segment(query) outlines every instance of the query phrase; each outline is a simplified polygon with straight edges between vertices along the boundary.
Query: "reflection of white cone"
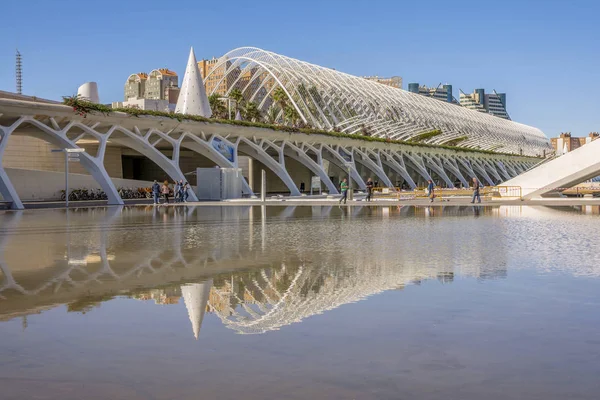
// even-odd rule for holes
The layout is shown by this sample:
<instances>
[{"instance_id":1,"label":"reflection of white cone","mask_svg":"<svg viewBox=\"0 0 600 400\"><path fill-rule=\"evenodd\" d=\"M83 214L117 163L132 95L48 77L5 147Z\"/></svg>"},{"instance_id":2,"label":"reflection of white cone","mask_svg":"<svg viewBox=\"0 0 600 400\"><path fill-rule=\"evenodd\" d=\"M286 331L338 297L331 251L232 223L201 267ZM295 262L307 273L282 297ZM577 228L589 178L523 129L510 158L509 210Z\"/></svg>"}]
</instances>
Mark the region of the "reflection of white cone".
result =
<instances>
[{"instance_id":1,"label":"reflection of white cone","mask_svg":"<svg viewBox=\"0 0 600 400\"><path fill-rule=\"evenodd\" d=\"M175 112L179 113L202 116L207 118L211 116L212 112L209 103L204 85L201 78L193 48L191 48L187 66L182 83L180 92L176 106Z\"/></svg>"},{"instance_id":2,"label":"reflection of white cone","mask_svg":"<svg viewBox=\"0 0 600 400\"><path fill-rule=\"evenodd\" d=\"M202 283L185 285L180 288L183 296L185 305L187 309L189 318L192 325L194 335L197 340L198 338L202 322L205 312L212 284L212 278Z\"/></svg>"}]
</instances>

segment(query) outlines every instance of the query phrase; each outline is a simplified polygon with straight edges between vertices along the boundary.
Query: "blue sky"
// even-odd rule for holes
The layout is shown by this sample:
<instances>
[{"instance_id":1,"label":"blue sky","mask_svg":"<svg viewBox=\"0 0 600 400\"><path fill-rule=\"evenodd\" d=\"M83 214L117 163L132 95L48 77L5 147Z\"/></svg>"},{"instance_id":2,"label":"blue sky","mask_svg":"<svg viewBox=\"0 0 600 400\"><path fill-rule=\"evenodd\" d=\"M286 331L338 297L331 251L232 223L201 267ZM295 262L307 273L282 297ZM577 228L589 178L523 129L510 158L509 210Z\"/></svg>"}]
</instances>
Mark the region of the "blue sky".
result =
<instances>
[{"instance_id":1,"label":"blue sky","mask_svg":"<svg viewBox=\"0 0 600 400\"><path fill-rule=\"evenodd\" d=\"M0 90L14 91L14 53L17 46L24 57L24 93L54 99L75 93L78 86L85 81L97 81L102 102L122 100L124 81L131 73L166 67L183 74L190 45L194 46L198 59L219 56L235 47L256 46L356 75L401 75L405 81L431 85L452 83L457 97L459 88L468 93L477 87L507 93L507 107L513 120L538 127L551 137L565 130L580 136L600 129L600 30L597 25L600 2L583 0L559 1L377 1L332 0L278 1L129 1L7 0L2 5L2 23L0 27Z\"/></svg>"}]
</instances>

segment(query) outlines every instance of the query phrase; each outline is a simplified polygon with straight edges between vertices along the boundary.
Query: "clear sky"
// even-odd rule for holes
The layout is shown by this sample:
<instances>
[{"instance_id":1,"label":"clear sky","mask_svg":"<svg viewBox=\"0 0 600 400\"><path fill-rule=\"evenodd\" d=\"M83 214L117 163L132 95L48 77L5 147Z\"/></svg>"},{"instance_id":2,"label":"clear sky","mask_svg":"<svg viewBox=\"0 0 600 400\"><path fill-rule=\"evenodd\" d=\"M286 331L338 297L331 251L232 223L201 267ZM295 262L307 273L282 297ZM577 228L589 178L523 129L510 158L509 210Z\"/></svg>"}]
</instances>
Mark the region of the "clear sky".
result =
<instances>
[{"instance_id":1,"label":"clear sky","mask_svg":"<svg viewBox=\"0 0 600 400\"><path fill-rule=\"evenodd\" d=\"M183 75L190 46L194 46L198 58L217 57L236 47L254 46L356 75L403 76L405 89L410 81L436 87L440 83L452 83L457 98L459 88L468 93L478 87L507 93L507 108L513 120L538 127L551 137L565 130L581 136L600 129L600 29L598 22L600 2L583 0L558 1L512 0L494 1L425 1L286 0L170 1L105 0L100 2L61 0L4 0L1 5L0 44L0 90L15 91L14 53L17 46L23 55L24 94L55 99L74 94L81 82L98 81L101 102L122 101L124 81L132 73L167 67Z\"/></svg>"}]
</instances>

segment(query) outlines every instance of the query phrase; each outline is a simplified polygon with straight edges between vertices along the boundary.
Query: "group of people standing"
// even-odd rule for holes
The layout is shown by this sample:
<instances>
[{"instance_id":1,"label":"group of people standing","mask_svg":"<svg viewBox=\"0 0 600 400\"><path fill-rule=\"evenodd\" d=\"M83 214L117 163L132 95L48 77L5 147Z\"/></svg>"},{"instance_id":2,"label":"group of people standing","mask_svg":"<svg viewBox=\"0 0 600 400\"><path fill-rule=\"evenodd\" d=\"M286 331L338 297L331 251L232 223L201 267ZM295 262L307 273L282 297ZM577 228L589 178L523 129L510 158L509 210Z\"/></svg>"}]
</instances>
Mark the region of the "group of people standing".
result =
<instances>
[{"instance_id":1,"label":"group of people standing","mask_svg":"<svg viewBox=\"0 0 600 400\"><path fill-rule=\"evenodd\" d=\"M152 192L154 204L156 205L160 204L160 197L162 196L164 200L164 204L169 204L169 197L171 190L169 183L166 179L161 186L155 179L152 188ZM175 181L173 184L173 191L174 199L175 203L182 202L187 202L188 197L189 195L188 191L190 187L188 183L181 180L179 182Z\"/></svg>"}]
</instances>

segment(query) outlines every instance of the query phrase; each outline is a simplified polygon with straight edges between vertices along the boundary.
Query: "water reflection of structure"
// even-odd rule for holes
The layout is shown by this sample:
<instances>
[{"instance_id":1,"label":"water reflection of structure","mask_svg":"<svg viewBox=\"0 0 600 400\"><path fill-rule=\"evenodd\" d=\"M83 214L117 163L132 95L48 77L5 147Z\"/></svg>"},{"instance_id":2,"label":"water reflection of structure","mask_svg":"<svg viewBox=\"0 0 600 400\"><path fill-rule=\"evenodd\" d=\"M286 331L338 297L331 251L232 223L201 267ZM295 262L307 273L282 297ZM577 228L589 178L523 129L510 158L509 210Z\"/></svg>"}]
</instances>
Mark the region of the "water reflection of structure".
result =
<instances>
[{"instance_id":1,"label":"water reflection of structure","mask_svg":"<svg viewBox=\"0 0 600 400\"><path fill-rule=\"evenodd\" d=\"M474 216L472 207L423 208L407 207L373 208L301 207L295 208L204 207L154 210L149 214L135 208L114 208L54 215L55 219L40 227L18 213L0 215L0 320L23 316L66 303L71 311L86 311L100 302L118 295L127 295L142 300L153 300L159 304L178 304L182 296L188 312L194 336L198 337L206 311L214 314L228 327L240 333L260 333L276 329L381 292L432 279L445 283L453 281L455 272L480 279L501 278L507 274L504 246L507 222L504 218L483 220L462 219L459 225L471 223L478 231L471 228L465 237L452 219L430 219L439 216ZM565 211L542 208L525 211L490 207L481 209L480 215L563 217L571 218ZM23 258L33 239L39 247L49 249ZM386 234L390 230L411 232L403 240ZM344 224L350 228L340 237L335 236L335 230ZM489 242L495 243L494 255L486 251ZM435 223L435 229L420 229L424 223ZM60 229L66 219L68 230ZM303 228L297 230L298 220Z\"/></svg>"}]
</instances>

